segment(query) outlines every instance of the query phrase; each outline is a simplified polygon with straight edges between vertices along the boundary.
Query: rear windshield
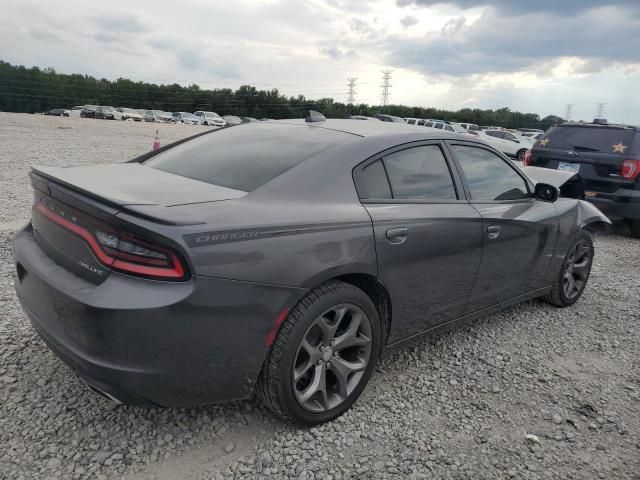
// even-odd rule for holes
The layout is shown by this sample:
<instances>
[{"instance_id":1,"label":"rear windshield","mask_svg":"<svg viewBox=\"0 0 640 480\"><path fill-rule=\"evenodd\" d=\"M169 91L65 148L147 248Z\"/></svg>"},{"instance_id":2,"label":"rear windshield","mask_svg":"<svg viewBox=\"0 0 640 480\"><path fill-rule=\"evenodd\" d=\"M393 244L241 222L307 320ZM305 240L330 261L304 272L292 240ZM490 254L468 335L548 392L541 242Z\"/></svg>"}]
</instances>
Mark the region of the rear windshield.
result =
<instances>
[{"instance_id":1,"label":"rear windshield","mask_svg":"<svg viewBox=\"0 0 640 480\"><path fill-rule=\"evenodd\" d=\"M593 152L628 154L633 137L633 130L617 128L592 127L586 126L582 127L572 126L557 126L549 130L543 137L549 140L546 146L546 148Z\"/></svg>"},{"instance_id":2,"label":"rear windshield","mask_svg":"<svg viewBox=\"0 0 640 480\"><path fill-rule=\"evenodd\" d=\"M193 179L246 192L252 191L305 160L339 144L357 138L350 134L321 128L297 125L270 123L250 123L216 131L186 142L161 153L145 162L147 166Z\"/></svg>"}]
</instances>

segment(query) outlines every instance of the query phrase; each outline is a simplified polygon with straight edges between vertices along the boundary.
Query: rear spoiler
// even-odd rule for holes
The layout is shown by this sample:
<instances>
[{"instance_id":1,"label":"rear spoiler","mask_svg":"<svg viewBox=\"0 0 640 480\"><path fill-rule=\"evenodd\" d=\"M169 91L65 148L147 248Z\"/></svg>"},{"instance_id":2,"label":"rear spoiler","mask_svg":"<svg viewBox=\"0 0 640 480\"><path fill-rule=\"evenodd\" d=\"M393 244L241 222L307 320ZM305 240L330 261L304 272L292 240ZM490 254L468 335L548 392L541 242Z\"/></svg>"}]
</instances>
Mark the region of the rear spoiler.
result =
<instances>
[{"instance_id":1,"label":"rear spoiler","mask_svg":"<svg viewBox=\"0 0 640 480\"><path fill-rule=\"evenodd\" d=\"M64 203L74 205L82 204L89 214L100 217L106 215L116 215L120 213L124 213L159 224L179 226L204 224L204 220L188 217L183 210L181 212L153 203L144 204L139 201L133 204L126 205L126 199L108 195L97 195L76 185L71 184L60 177L59 172L64 169L53 167L40 167L32 166L30 174L31 183L35 189L48 194Z\"/></svg>"}]
</instances>

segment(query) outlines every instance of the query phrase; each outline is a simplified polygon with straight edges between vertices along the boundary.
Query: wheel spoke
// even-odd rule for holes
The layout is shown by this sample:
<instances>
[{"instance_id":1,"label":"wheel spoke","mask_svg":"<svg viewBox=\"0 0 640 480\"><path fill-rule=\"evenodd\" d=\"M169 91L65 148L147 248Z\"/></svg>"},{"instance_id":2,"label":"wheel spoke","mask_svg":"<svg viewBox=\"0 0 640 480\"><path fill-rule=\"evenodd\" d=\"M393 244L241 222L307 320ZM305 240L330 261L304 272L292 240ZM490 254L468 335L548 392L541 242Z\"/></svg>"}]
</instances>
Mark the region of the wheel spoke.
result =
<instances>
[{"instance_id":1,"label":"wheel spoke","mask_svg":"<svg viewBox=\"0 0 640 480\"><path fill-rule=\"evenodd\" d=\"M335 338L334 349L339 351L348 348L356 346L363 346L369 343L371 339L359 332L362 319L362 314L352 315L352 317L349 326L346 331L339 336Z\"/></svg>"},{"instance_id":2,"label":"wheel spoke","mask_svg":"<svg viewBox=\"0 0 640 480\"><path fill-rule=\"evenodd\" d=\"M326 398L326 376L324 364L320 363L315 366L314 376L312 380L306 388L301 392L297 392L299 400L303 404L310 400L316 393L320 391L325 391L324 395Z\"/></svg>"},{"instance_id":3,"label":"wheel spoke","mask_svg":"<svg viewBox=\"0 0 640 480\"><path fill-rule=\"evenodd\" d=\"M583 243L579 243L576 247L576 249L573 261L576 262L580 263L588 254L590 250L589 246Z\"/></svg>"},{"instance_id":4,"label":"wheel spoke","mask_svg":"<svg viewBox=\"0 0 640 480\"><path fill-rule=\"evenodd\" d=\"M294 382L298 382L307 371L312 367L313 367L316 362L310 359L302 365L295 368L294 371Z\"/></svg>"},{"instance_id":5,"label":"wheel spoke","mask_svg":"<svg viewBox=\"0 0 640 480\"><path fill-rule=\"evenodd\" d=\"M337 355L333 357L330 361L331 366L337 377L343 377L346 381L351 374L364 370L366 367L368 362L364 359L358 357L357 361L349 361Z\"/></svg>"},{"instance_id":6,"label":"wheel spoke","mask_svg":"<svg viewBox=\"0 0 640 480\"><path fill-rule=\"evenodd\" d=\"M324 315L319 318L317 323L322 331L323 335L323 342L328 345L334 337L335 333L339 327L339 326L348 310L346 306L342 306L337 308L333 310L335 316L332 320L328 319L326 315Z\"/></svg>"},{"instance_id":7,"label":"wheel spoke","mask_svg":"<svg viewBox=\"0 0 640 480\"><path fill-rule=\"evenodd\" d=\"M573 272L579 279L583 281L586 279L589 269L589 261L585 261L580 264L576 264L573 268Z\"/></svg>"}]
</instances>

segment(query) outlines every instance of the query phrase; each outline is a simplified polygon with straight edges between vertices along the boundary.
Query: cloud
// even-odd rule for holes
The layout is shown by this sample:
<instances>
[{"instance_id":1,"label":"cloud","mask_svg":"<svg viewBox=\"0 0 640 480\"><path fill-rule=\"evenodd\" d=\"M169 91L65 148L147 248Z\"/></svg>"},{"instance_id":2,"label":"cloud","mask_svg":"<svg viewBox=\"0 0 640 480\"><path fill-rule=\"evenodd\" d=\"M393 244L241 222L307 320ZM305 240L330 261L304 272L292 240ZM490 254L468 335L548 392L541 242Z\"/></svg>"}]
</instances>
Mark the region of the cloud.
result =
<instances>
[{"instance_id":1,"label":"cloud","mask_svg":"<svg viewBox=\"0 0 640 480\"><path fill-rule=\"evenodd\" d=\"M127 13L121 12L123 13L104 13L95 15L93 18L94 23L99 27L112 33L140 33L146 31L147 29L138 18L135 14Z\"/></svg>"},{"instance_id":2,"label":"cloud","mask_svg":"<svg viewBox=\"0 0 640 480\"><path fill-rule=\"evenodd\" d=\"M610 0L605 3L601 0L484 0L396 0L397 6L402 7L412 6L417 7L431 7L441 5L452 5L462 9L467 9L481 7L490 7L495 10L509 16L543 12L564 15L570 15L579 14L585 11L603 6L638 7L638 0Z\"/></svg>"},{"instance_id":3,"label":"cloud","mask_svg":"<svg viewBox=\"0 0 640 480\"><path fill-rule=\"evenodd\" d=\"M416 25L419 23L419 19L413 16L408 15L400 19L400 23L406 28Z\"/></svg>"},{"instance_id":4,"label":"cloud","mask_svg":"<svg viewBox=\"0 0 640 480\"><path fill-rule=\"evenodd\" d=\"M358 56L356 51L352 49L346 49L338 47L325 47L320 49L320 52L324 55L334 60L341 60L347 58L353 59Z\"/></svg>"},{"instance_id":5,"label":"cloud","mask_svg":"<svg viewBox=\"0 0 640 480\"><path fill-rule=\"evenodd\" d=\"M571 57L576 57L590 62L592 71L596 64L599 69L618 63L632 64L640 63L640 24L623 9L606 7L569 17L538 14L527 15L526 21L513 21L511 17L500 16L494 11L485 12L478 20L470 24L463 17L450 21L438 32L433 32L422 38L408 37L397 37L392 40L387 63L416 70L426 74L460 76L497 72L504 73L528 71L545 72L539 69L543 65L552 65L554 60Z\"/></svg>"}]
</instances>

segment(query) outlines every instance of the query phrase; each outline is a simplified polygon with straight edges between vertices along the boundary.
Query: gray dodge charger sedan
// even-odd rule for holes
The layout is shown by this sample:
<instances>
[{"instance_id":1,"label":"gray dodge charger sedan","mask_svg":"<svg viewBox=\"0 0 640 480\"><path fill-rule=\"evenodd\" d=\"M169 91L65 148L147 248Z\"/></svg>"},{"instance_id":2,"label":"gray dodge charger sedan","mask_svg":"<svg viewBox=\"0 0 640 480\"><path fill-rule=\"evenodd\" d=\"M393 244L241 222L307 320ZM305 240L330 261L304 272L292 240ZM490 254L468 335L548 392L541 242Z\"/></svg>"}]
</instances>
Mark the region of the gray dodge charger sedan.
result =
<instances>
[{"instance_id":1,"label":"gray dodge charger sedan","mask_svg":"<svg viewBox=\"0 0 640 480\"><path fill-rule=\"evenodd\" d=\"M277 415L304 424L317 424L335 418L349 408L362 392L382 351L458 323L538 296L562 308L578 300L588 280L594 252L589 228L608 221L595 207L578 199L561 196L563 185L549 170L540 184L500 153L473 137L393 123L329 120L311 112L308 119L251 123L198 135L122 164L60 168L34 168L31 173L34 196L32 221L15 235L16 290L25 311L41 337L90 387L117 402L177 406L229 401L249 397L254 391Z\"/></svg>"}]
</instances>

